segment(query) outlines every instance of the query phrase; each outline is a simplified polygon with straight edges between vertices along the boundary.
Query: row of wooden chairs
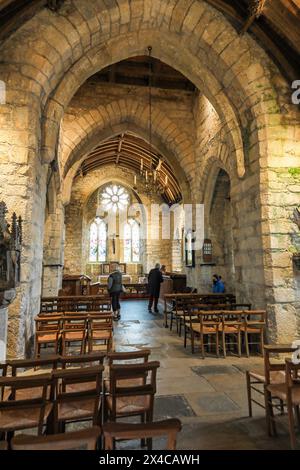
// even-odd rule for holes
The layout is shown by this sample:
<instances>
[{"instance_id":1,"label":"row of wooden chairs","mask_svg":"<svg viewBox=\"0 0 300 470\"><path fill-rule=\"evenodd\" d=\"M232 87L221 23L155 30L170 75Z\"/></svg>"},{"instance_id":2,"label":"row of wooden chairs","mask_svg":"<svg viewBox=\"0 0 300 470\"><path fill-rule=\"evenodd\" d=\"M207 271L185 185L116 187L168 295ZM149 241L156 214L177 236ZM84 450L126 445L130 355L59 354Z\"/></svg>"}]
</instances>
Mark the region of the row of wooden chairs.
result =
<instances>
[{"instance_id":1,"label":"row of wooden chairs","mask_svg":"<svg viewBox=\"0 0 300 470\"><path fill-rule=\"evenodd\" d=\"M176 323L176 331L180 337L182 329L184 317L184 312L188 310L189 308L194 306L199 309L208 311L217 310L231 310L235 311L238 310L251 310L251 304L246 303L242 304L232 303L204 303L199 301L197 296L189 298L185 297L181 298L180 297L176 300L173 311L171 312L170 323L170 329L172 332L173 322L174 320Z\"/></svg>"},{"instance_id":2,"label":"row of wooden chairs","mask_svg":"<svg viewBox=\"0 0 300 470\"><path fill-rule=\"evenodd\" d=\"M215 345L216 356L219 357L220 346L226 358L228 344L236 344L238 356L240 357L242 353L242 340L244 340L246 354L249 358L250 350L250 344L258 344L261 354L263 349L265 328L266 324L266 311L262 310L212 310L210 311L202 310L202 306L193 305L188 307L186 311L183 311L184 337L184 347L186 347L188 338L190 339L192 353L195 353L195 341L197 337L200 342L201 357L205 358L205 346L213 344ZM252 340L253 335L258 335L259 339L257 343Z\"/></svg>"},{"instance_id":3,"label":"row of wooden chairs","mask_svg":"<svg viewBox=\"0 0 300 470\"><path fill-rule=\"evenodd\" d=\"M131 353L113 353L108 356L109 367L107 380L103 380L103 361L104 355L90 355L61 358L55 357L50 359L27 361L16 361L5 365L14 368L13 374L22 367L53 366L52 370L41 374L41 370L30 375L24 374L20 375L4 376L0 378L1 399L0 404L0 434L4 433L11 437L16 430L22 430L30 428L37 428L38 435L42 435L44 427L49 434L65 431L65 425L70 423L91 420L94 426L102 425L102 420L114 422L119 418L139 416L142 422L148 423L153 421L154 396L156 392L156 373L160 364L156 361L148 361L150 350ZM60 369L56 368L59 362L65 366ZM86 366L73 368L78 363ZM152 443L147 442L149 449ZM65 368L67 364L72 367ZM126 364L120 363L125 360Z\"/></svg>"},{"instance_id":4,"label":"row of wooden chairs","mask_svg":"<svg viewBox=\"0 0 300 470\"><path fill-rule=\"evenodd\" d=\"M277 436L277 428L276 423L278 417L287 414L291 448L295 449L297 445L295 427L295 422L300 427L300 364L291 358L279 359L283 355L290 355L297 351L297 346L287 345L264 345L264 369L260 370L250 370L246 371L247 392L248 398L249 416L251 417L253 413L253 403L265 409L266 421L268 434L271 436Z\"/></svg>"},{"instance_id":5,"label":"row of wooden chairs","mask_svg":"<svg viewBox=\"0 0 300 470\"><path fill-rule=\"evenodd\" d=\"M102 427L96 426L83 430L70 432L63 434L57 434L45 436L38 436L18 435L11 440L10 446L11 450L33 451L32 450L42 451L73 450L98 450L100 447L99 443L102 435L104 438L104 450L114 450L116 440L120 440L124 441L162 437L167 437L165 450L176 450L177 435L181 430L181 423L179 419L174 418L161 421L146 423L105 423ZM0 450L8 450L10 445L5 441L0 442Z\"/></svg>"},{"instance_id":6,"label":"row of wooden chairs","mask_svg":"<svg viewBox=\"0 0 300 470\"><path fill-rule=\"evenodd\" d=\"M107 312L111 311L111 300L108 294L104 295L90 296L74 296L58 297L42 298L41 303L40 312L45 315L46 314L52 314L69 311L75 312L94 311L98 311Z\"/></svg>"},{"instance_id":7,"label":"row of wooden chairs","mask_svg":"<svg viewBox=\"0 0 300 470\"><path fill-rule=\"evenodd\" d=\"M39 315L35 320L35 358L40 357L42 347L47 347L51 346L54 350L55 355L61 352L63 356L68 353L70 346L79 343L81 355L86 352L90 353L100 344L108 351L112 350L113 328L113 319L111 313L91 312L87 312L82 314L71 312L66 312L62 315L47 315L43 316Z\"/></svg>"}]
</instances>

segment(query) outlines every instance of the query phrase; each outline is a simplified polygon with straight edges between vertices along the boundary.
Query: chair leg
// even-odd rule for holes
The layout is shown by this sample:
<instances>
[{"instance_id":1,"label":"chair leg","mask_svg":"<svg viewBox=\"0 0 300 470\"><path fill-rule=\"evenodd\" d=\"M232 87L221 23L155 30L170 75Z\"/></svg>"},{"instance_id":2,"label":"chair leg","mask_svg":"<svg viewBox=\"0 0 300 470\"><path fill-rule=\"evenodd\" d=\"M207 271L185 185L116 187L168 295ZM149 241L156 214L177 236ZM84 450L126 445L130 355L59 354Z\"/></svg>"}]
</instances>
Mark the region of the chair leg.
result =
<instances>
[{"instance_id":1,"label":"chair leg","mask_svg":"<svg viewBox=\"0 0 300 470\"><path fill-rule=\"evenodd\" d=\"M219 359L219 335L218 330L215 335L215 339L216 351L216 355Z\"/></svg>"},{"instance_id":2,"label":"chair leg","mask_svg":"<svg viewBox=\"0 0 300 470\"><path fill-rule=\"evenodd\" d=\"M251 391L251 380L250 376L249 371L246 371L246 375L247 391L248 407L249 413L249 417L252 417L252 408Z\"/></svg>"},{"instance_id":3,"label":"chair leg","mask_svg":"<svg viewBox=\"0 0 300 470\"><path fill-rule=\"evenodd\" d=\"M262 328L260 335L260 353L263 357L264 345L264 332Z\"/></svg>"},{"instance_id":4,"label":"chair leg","mask_svg":"<svg viewBox=\"0 0 300 470\"><path fill-rule=\"evenodd\" d=\"M249 356L249 343L248 338L248 334L245 330L245 342L246 354L248 358Z\"/></svg>"},{"instance_id":5,"label":"chair leg","mask_svg":"<svg viewBox=\"0 0 300 470\"><path fill-rule=\"evenodd\" d=\"M226 357L226 336L224 330L222 332L222 339L223 355L225 359Z\"/></svg>"},{"instance_id":6,"label":"chair leg","mask_svg":"<svg viewBox=\"0 0 300 470\"><path fill-rule=\"evenodd\" d=\"M287 402L288 421L289 425L290 442L291 448L292 449L294 450L296 447L295 425L294 418L293 406L292 404L291 397L288 397Z\"/></svg>"},{"instance_id":7,"label":"chair leg","mask_svg":"<svg viewBox=\"0 0 300 470\"><path fill-rule=\"evenodd\" d=\"M272 429L270 411L270 405L269 401L271 400L271 395L265 388L264 392L265 402L265 415L266 419L267 431L269 436L272 436Z\"/></svg>"},{"instance_id":8,"label":"chair leg","mask_svg":"<svg viewBox=\"0 0 300 470\"><path fill-rule=\"evenodd\" d=\"M204 337L203 333L200 334L201 348L201 354L203 359L205 359L205 352L204 341Z\"/></svg>"},{"instance_id":9,"label":"chair leg","mask_svg":"<svg viewBox=\"0 0 300 470\"><path fill-rule=\"evenodd\" d=\"M240 331L238 331L237 338L238 352L238 356L241 357L241 335Z\"/></svg>"},{"instance_id":10,"label":"chair leg","mask_svg":"<svg viewBox=\"0 0 300 470\"><path fill-rule=\"evenodd\" d=\"M141 447L145 447L147 444L146 439L142 438L141 441ZM145 413L141 414L141 423L145 423L145 414L143 414Z\"/></svg>"},{"instance_id":11,"label":"chair leg","mask_svg":"<svg viewBox=\"0 0 300 470\"><path fill-rule=\"evenodd\" d=\"M194 353L194 333L192 329L191 331L191 349L193 355Z\"/></svg>"}]
</instances>

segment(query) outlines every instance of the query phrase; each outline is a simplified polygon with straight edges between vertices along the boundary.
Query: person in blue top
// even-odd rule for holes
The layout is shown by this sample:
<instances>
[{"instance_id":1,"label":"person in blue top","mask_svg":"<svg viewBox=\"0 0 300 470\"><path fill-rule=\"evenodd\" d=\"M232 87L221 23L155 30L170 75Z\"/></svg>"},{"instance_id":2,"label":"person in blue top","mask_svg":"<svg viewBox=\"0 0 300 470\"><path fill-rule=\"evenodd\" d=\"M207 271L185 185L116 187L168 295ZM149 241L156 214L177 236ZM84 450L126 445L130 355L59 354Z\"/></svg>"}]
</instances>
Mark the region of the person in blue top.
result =
<instances>
[{"instance_id":1,"label":"person in blue top","mask_svg":"<svg viewBox=\"0 0 300 470\"><path fill-rule=\"evenodd\" d=\"M223 293L225 292L225 288L224 284L222 280L222 277L216 274L214 274L213 279L213 293Z\"/></svg>"}]
</instances>

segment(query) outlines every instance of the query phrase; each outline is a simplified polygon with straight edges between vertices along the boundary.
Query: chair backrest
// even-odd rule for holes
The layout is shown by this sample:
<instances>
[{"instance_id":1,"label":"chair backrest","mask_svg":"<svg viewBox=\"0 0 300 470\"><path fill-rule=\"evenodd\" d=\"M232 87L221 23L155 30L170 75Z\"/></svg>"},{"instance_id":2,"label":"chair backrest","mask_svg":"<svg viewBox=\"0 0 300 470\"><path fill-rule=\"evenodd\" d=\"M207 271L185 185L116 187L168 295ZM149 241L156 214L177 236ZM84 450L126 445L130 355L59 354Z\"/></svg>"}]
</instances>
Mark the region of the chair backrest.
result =
<instances>
[{"instance_id":1,"label":"chair backrest","mask_svg":"<svg viewBox=\"0 0 300 470\"><path fill-rule=\"evenodd\" d=\"M55 402L67 401L75 398L79 399L89 397L99 397L102 389L102 376L104 368L103 365L89 367L58 370L53 372L53 377L55 385ZM68 385L84 384L90 383L91 386L87 389L82 391L68 391Z\"/></svg>"},{"instance_id":2,"label":"chair backrest","mask_svg":"<svg viewBox=\"0 0 300 470\"><path fill-rule=\"evenodd\" d=\"M35 320L36 332L43 331L58 331L61 327L62 316L57 314L53 315L47 314L49 315L43 316L39 316L35 318Z\"/></svg>"},{"instance_id":3,"label":"chair backrest","mask_svg":"<svg viewBox=\"0 0 300 470\"><path fill-rule=\"evenodd\" d=\"M181 423L179 419L167 419L167 420L149 423L134 424L128 423L105 423L103 426L103 431L105 439L105 450L114 450L114 439L131 440L152 438L164 436L167 436L166 450L176 450L176 443L177 435L181 430Z\"/></svg>"},{"instance_id":4,"label":"chair backrest","mask_svg":"<svg viewBox=\"0 0 300 470\"><path fill-rule=\"evenodd\" d=\"M77 329L81 330L86 329L87 325L87 318L88 320L87 314L80 314L82 315L77 314L75 315L68 312L63 317L62 322L62 326L63 330L72 330Z\"/></svg>"},{"instance_id":5,"label":"chair backrest","mask_svg":"<svg viewBox=\"0 0 300 470\"><path fill-rule=\"evenodd\" d=\"M11 442L11 446L12 450L22 450L26 451L31 450L97 450L97 444L101 434L101 429L97 426L93 426L93 427L79 431L69 432L64 434L60 434L44 436L32 436L20 435L13 438Z\"/></svg>"},{"instance_id":6,"label":"chair backrest","mask_svg":"<svg viewBox=\"0 0 300 470\"><path fill-rule=\"evenodd\" d=\"M113 318L111 313L99 313L101 312L94 314L89 314L88 319L89 330L97 329L101 329L112 328L113 324Z\"/></svg>"},{"instance_id":7,"label":"chair backrest","mask_svg":"<svg viewBox=\"0 0 300 470\"><path fill-rule=\"evenodd\" d=\"M245 317L246 323L259 324L265 325L266 323L267 315L266 310L250 310L245 312L246 313Z\"/></svg>"},{"instance_id":8,"label":"chair backrest","mask_svg":"<svg viewBox=\"0 0 300 470\"><path fill-rule=\"evenodd\" d=\"M44 358L32 359L26 359L8 360L7 363L11 368L11 372L12 376L18 376L19 371L24 374L24 371L33 369L38 370L43 370L44 366L45 368L53 370L57 369L58 363L61 357L57 355L52 355Z\"/></svg>"},{"instance_id":9,"label":"chair backrest","mask_svg":"<svg viewBox=\"0 0 300 470\"><path fill-rule=\"evenodd\" d=\"M93 353L74 356L70 356L60 357L59 362L60 366L61 365L62 370L70 368L83 367L90 367L93 365L103 366L103 363L105 358L105 354L103 353L98 353Z\"/></svg>"},{"instance_id":10,"label":"chair backrest","mask_svg":"<svg viewBox=\"0 0 300 470\"><path fill-rule=\"evenodd\" d=\"M121 363L123 362L128 363L132 363L130 362L136 363L140 362L143 363L147 363L152 350L146 349L143 350L126 352L112 352L107 354L108 362L109 366L110 366L115 363Z\"/></svg>"},{"instance_id":11,"label":"chair backrest","mask_svg":"<svg viewBox=\"0 0 300 470\"><path fill-rule=\"evenodd\" d=\"M0 410L14 412L22 410L22 412L26 415L29 410L37 409L39 411L36 424L38 428L38 433L41 434L43 428L46 406L48 402L47 398L51 396L52 380L52 374L37 374L32 376L12 377L4 377L0 378L0 389L3 388L4 396L8 396L8 399L2 399L0 402ZM26 391L27 388L28 393L22 393L22 391Z\"/></svg>"},{"instance_id":12,"label":"chair backrest","mask_svg":"<svg viewBox=\"0 0 300 470\"><path fill-rule=\"evenodd\" d=\"M296 363L291 360L293 359L285 359L285 369L286 375L285 373L287 387L290 388L295 387L300 388L300 375L299 377L300 371L300 363Z\"/></svg>"},{"instance_id":13,"label":"chair backrest","mask_svg":"<svg viewBox=\"0 0 300 470\"><path fill-rule=\"evenodd\" d=\"M291 354L298 349L290 345L272 344L270 345L264 345L264 358L265 380L267 385L271 384L270 383L271 372L276 371L286 371L286 361L278 362L278 357L282 354ZM271 362L275 355L277 362Z\"/></svg>"},{"instance_id":14,"label":"chair backrest","mask_svg":"<svg viewBox=\"0 0 300 470\"><path fill-rule=\"evenodd\" d=\"M148 362L136 364L112 364L110 367L110 392L113 398L113 402L117 397L131 396L148 395L153 397L156 392L156 376L157 370L160 365L159 361L151 361L153 362ZM142 383L138 384L136 379L143 378ZM125 386L122 386L122 381L124 381Z\"/></svg>"}]
</instances>

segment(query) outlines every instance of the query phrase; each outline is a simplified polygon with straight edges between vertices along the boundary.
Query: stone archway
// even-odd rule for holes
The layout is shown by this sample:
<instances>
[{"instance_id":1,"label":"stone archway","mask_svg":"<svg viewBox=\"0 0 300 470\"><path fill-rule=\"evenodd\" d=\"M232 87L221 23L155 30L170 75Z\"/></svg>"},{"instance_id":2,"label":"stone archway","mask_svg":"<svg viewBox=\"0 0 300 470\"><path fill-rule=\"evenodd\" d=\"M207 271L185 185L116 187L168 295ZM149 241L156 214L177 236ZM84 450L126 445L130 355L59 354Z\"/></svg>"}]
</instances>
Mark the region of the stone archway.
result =
<instances>
[{"instance_id":1,"label":"stone archway","mask_svg":"<svg viewBox=\"0 0 300 470\"><path fill-rule=\"evenodd\" d=\"M278 240L282 232L287 238L292 227L288 214L278 223L274 223L272 212L274 206L282 208L283 203L292 207L296 204L293 194L287 187L287 181L294 183L288 169L299 166L300 154L296 131L299 114L290 107L289 88L274 65L249 35L240 36L222 15L203 1L183 2L137 0L117 2L106 8L101 1L89 2L75 0L66 2L58 15L44 9L26 23L2 44L0 77L7 82L7 103L1 111L12 113L12 118L0 132L0 140L3 145L4 162L2 176L5 181L5 192L0 185L0 191L11 209L15 201L20 204L25 223L24 238L25 242L21 302L17 302L22 336L26 319L37 312L39 302L42 253L43 225L47 164L57 156L60 124L67 106L77 89L91 74L112 63L134 55L144 54L149 43L153 48L153 55L182 72L196 85L214 106L220 118L220 125L235 163L237 173L241 180L236 179L234 186L243 194L252 193L246 215L257 226L256 241L259 245L259 264L263 260L265 302L273 312L273 323L276 329L275 310L282 319L291 316L284 337L293 335L293 320L295 316L296 289L291 267L291 258L284 242ZM277 183L284 189L284 198L279 201L275 187ZM282 293L282 288L288 288L291 301L285 299ZM239 204L239 213L243 214L246 197ZM248 233L248 252L254 242ZM282 272L281 256L287 268Z\"/></svg>"}]
</instances>

